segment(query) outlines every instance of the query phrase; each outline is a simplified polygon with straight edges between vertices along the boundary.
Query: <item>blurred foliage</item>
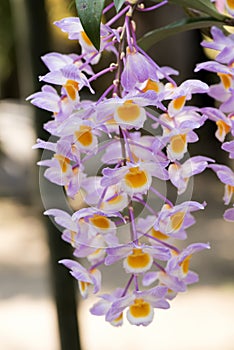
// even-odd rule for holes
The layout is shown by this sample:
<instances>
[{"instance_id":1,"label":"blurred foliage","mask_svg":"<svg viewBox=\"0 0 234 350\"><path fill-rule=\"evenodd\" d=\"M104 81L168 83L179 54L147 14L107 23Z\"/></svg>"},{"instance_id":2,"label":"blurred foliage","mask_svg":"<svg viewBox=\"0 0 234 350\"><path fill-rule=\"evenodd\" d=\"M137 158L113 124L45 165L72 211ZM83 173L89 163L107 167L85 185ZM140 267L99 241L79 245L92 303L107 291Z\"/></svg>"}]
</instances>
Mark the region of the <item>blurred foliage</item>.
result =
<instances>
[{"instance_id":1,"label":"blurred foliage","mask_svg":"<svg viewBox=\"0 0 234 350\"><path fill-rule=\"evenodd\" d=\"M71 51L72 47L77 46L77 41L73 41L67 40L67 34L62 32L62 31L52 23L66 17L73 16L77 16L75 4L74 0L45 0L48 19L48 22L50 26L51 34L52 45L57 51L61 51L65 53Z\"/></svg>"},{"instance_id":2,"label":"blurred foliage","mask_svg":"<svg viewBox=\"0 0 234 350\"><path fill-rule=\"evenodd\" d=\"M9 0L1 0L0 3L0 80L1 84L10 74L12 70L12 60L8 58L12 55L13 41L12 20L10 8Z\"/></svg>"}]
</instances>

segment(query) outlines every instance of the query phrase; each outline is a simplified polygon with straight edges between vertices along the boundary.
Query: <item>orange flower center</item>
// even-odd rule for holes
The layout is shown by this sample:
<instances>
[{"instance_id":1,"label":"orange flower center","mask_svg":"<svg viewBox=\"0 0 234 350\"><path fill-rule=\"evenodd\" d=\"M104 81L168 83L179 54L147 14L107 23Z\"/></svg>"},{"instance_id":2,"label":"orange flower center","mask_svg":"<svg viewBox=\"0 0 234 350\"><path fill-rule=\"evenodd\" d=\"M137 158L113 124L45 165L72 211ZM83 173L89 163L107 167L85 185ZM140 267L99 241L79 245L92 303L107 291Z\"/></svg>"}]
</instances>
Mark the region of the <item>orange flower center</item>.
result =
<instances>
[{"instance_id":1,"label":"orange flower center","mask_svg":"<svg viewBox=\"0 0 234 350\"><path fill-rule=\"evenodd\" d=\"M230 126L226 124L223 120L218 120L216 123L218 129L218 133L221 135L225 134L223 135L225 135L230 132L231 128Z\"/></svg>"},{"instance_id":2,"label":"orange flower center","mask_svg":"<svg viewBox=\"0 0 234 350\"><path fill-rule=\"evenodd\" d=\"M145 301L142 299L135 299L134 302L134 304L130 306L129 310L132 316L136 318L138 318L147 317L150 313L151 308L149 303Z\"/></svg>"},{"instance_id":3,"label":"orange flower center","mask_svg":"<svg viewBox=\"0 0 234 350\"><path fill-rule=\"evenodd\" d=\"M174 231L179 230L181 227L183 223L185 215L184 212L179 212L175 213L175 214L171 216L170 220L171 222L171 226Z\"/></svg>"},{"instance_id":4,"label":"orange flower center","mask_svg":"<svg viewBox=\"0 0 234 350\"><path fill-rule=\"evenodd\" d=\"M92 46L92 42L91 41L87 35L84 31L81 31L81 34L82 38L87 45Z\"/></svg>"},{"instance_id":5,"label":"orange flower center","mask_svg":"<svg viewBox=\"0 0 234 350\"><path fill-rule=\"evenodd\" d=\"M99 214L94 214L92 218L90 218L91 223L95 226L101 229L108 229L110 227L110 223L108 219L104 216L98 215Z\"/></svg>"},{"instance_id":6,"label":"orange flower center","mask_svg":"<svg viewBox=\"0 0 234 350\"><path fill-rule=\"evenodd\" d=\"M156 82L150 79L148 79L146 85L142 90L143 92L147 92L148 90L152 90L156 92L159 92L160 88L159 89L159 84Z\"/></svg>"},{"instance_id":7,"label":"orange flower center","mask_svg":"<svg viewBox=\"0 0 234 350\"><path fill-rule=\"evenodd\" d=\"M178 153L182 153L184 150L186 143L186 134L180 134L172 137L170 141L171 147L173 152Z\"/></svg>"},{"instance_id":8,"label":"orange flower center","mask_svg":"<svg viewBox=\"0 0 234 350\"><path fill-rule=\"evenodd\" d=\"M59 161L59 164L63 173L67 173L66 172L68 169L68 165L70 164L70 160L67 158L61 155L57 154L55 154L54 157L55 158Z\"/></svg>"},{"instance_id":9,"label":"orange flower center","mask_svg":"<svg viewBox=\"0 0 234 350\"><path fill-rule=\"evenodd\" d=\"M226 0L226 2L228 6L230 9L234 9L234 0Z\"/></svg>"},{"instance_id":10,"label":"orange flower center","mask_svg":"<svg viewBox=\"0 0 234 350\"><path fill-rule=\"evenodd\" d=\"M66 90L69 97L73 100L77 99L76 98L76 94L79 90L79 86L78 82L77 82L73 80L67 80L66 85L65 83L64 87Z\"/></svg>"},{"instance_id":11,"label":"orange flower center","mask_svg":"<svg viewBox=\"0 0 234 350\"><path fill-rule=\"evenodd\" d=\"M191 255L187 256L180 264L180 265L184 274L187 274L189 270L190 261L191 257Z\"/></svg>"},{"instance_id":12,"label":"orange flower center","mask_svg":"<svg viewBox=\"0 0 234 350\"><path fill-rule=\"evenodd\" d=\"M123 103L124 104L117 108L117 113L119 118L125 122L133 122L139 118L140 114L140 107L136 104L135 104L130 100L128 100Z\"/></svg>"},{"instance_id":13,"label":"orange flower center","mask_svg":"<svg viewBox=\"0 0 234 350\"><path fill-rule=\"evenodd\" d=\"M176 110L180 110L184 105L186 98L186 96L181 96L173 100L173 106Z\"/></svg>"},{"instance_id":14,"label":"orange flower center","mask_svg":"<svg viewBox=\"0 0 234 350\"><path fill-rule=\"evenodd\" d=\"M125 176L125 180L128 186L134 188L139 188L145 185L146 184L148 179L145 171L139 169L139 167L132 167L134 168L130 168L128 173Z\"/></svg>"},{"instance_id":15,"label":"orange flower center","mask_svg":"<svg viewBox=\"0 0 234 350\"><path fill-rule=\"evenodd\" d=\"M91 130L92 130L91 127L85 125L81 125L79 131L76 131L75 134L77 141L83 145L83 146L87 147L91 145L93 140L93 136Z\"/></svg>"},{"instance_id":16,"label":"orange flower center","mask_svg":"<svg viewBox=\"0 0 234 350\"><path fill-rule=\"evenodd\" d=\"M136 269L141 269L147 266L151 261L150 255L148 253L144 253L142 250L142 249L137 248L133 248L133 250L132 254L127 257L127 262L130 267Z\"/></svg>"},{"instance_id":17,"label":"orange flower center","mask_svg":"<svg viewBox=\"0 0 234 350\"><path fill-rule=\"evenodd\" d=\"M223 73L218 73L218 75L220 78L222 83L226 90L227 88L227 90L231 87L232 81L232 75ZM234 1L231 2L234 4ZM234 9L234 6L233 7Z\"/></svg>"},{"instance_id":18,"label":"orange flower center","mask_svg":"<svg viewBox=\"0 0 234 350\"><path fill-rule=\"evenodd\" d=\"M162 240L166 240L168 239L168 235L165 234L160 231L156 230L153 228L152 227L151 232L152 236L158 239Z\"/></svg>"},{"instance_id":19,"label":"orange flower center","mask_svg":"<svg viewBox=\"0 0 234 350\"><path fill-rule=\"evenodd\" d=\"M107 200L107 202L114 205L114 204L118 204L123 199L122 195L115 195L117 196L113 196L113 198Z\"/></svg>"}]
</instances>

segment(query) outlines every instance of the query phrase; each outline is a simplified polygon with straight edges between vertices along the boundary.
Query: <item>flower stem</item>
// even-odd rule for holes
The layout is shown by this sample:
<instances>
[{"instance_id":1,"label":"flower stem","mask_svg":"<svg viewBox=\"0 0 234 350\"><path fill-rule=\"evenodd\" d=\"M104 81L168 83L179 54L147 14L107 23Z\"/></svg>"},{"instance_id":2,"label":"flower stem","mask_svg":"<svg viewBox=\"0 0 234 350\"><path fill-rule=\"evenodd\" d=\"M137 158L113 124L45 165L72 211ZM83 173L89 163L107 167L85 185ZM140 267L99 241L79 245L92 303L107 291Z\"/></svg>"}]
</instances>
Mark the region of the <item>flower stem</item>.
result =
<instances>
[{"instance_id":1,"label":"flower stem","mask_svg":"<svg viewBox=\"0 0 234 350\"><path fill-rule=\"evenodd\" d=\"M131 229L131 237L132 241L136 242L137 244L137 232L135 222L134 212L133 210L132 199L129 204L128 210L129 208L129 214Z\"/></svg>"},{"instance_id":2,"label":"flower stem","mask_svg":"<svg viewBox=\"0 0 234 350\"><path fill-rule=\"evenodd\" d=\"M123 131L123 135L125 143L125 144L129 158L132 164L133 163L134 163L133 155L132 154L129 144L126 133L128 132L125 130L121 130Z\"/></svg>"},{"instance_id":3,"label":"flower stem","mask_svg":"<svg viewBox=\"0 0 234 350\"><path fill-rule=\"evenodd\" d=\"M138 278L138 276L136 275L134 275L134 281L135 287L135 291L139 291Z\"/></svg>"},{"instance_id":4,"label":"flower stem","mask_svg":"<svg viewBox=\"0 0 234 350\"><path fill-rule=\"evenodd\" d=\"M96 104L99 104L111 91L112 90L114 89L114 84L113 84L109 86L100 97L97 102Z\"/></svg>"},{"instance_id":5,"label":"flower stem","mask_svg":"<svg viewBox=\"0 0 234 350\"><path fill-rule=\"evenodd\" d=\"M112 2L104 8L102 13L104 14L108 12L114 5L114 2Z\"/></svg>"},{"instance_id":6,"label":"flower stem","mask_svg":"<svg viewBox=\"0 0 234 350\"><path fill-rule=\"evenodd\" d=\"M95 80L101 76L107 73L112 72L116 69L117 69L117 66L115 65L111 65L110 67L106 68L94 75L90 78L89 77L89 82L91 82Z\"/></svg>"},{"instance_id":7,"label":"flower stem","mask_svg":"<svg viewBox=\"0 0 234 350\"><path fill-rule=\"evenodd\" d=\"M115 22L124 14L130 9L130 5L127 6L111 19L105 24L108 26L110 26Z\"/></svg>"},{"instance_id":8,"label":"flower stem","mask_svg":"<svg viewBox=\"0 0 234 350\"><path fill-rule=\"evenodd\" d=\"M149 117L153 120L165 127L170 130L173 130L173 127L168 124L162 120L157 117L154 116L154 115L147 111L146 113L148 117Z\"/></svg>"},{"instance_id":9,"label":"flower stem","mask_svg":"<svg viewBox=\"0 0 234 350\"><path fill-rule=\"evenodd\" d=\"M140 198L136 196L134 196L133 199L134 199L140 203L144 205L144 207L146 207L149 211L149 212L155 216L156 214L157 216L157 214L151 206L149 206L149 204L145 202L145 201Z\"/></svg>"},{"instance_id":10,"label":"flower stem","mask_svg":"<svg viewBox=\"0 0 234 350\"><path fill-rule=\"evenodd\" d=\"M143 7L138 6L136 9L139 11L144 12L152 11L159 8L160 7L166 5L168 2L168 0L165 0L161 2L160 3L150 7L145 8Z\"/></svg>"},{"instance_id":11,"label":"flower stem","mask_svg":"<svg viewBox=\"0 0 234 350\"><path fill-rule=\"evenodd\" d=\"M133 280L134 276L134 274L132 274L123 292L121 296L122 297L124 297L126 294Z\"/></svg>"},{"instance_id":12,"label":"flower stem","mask_svg":"<svg viewBox=\"0 0 234 350\"><path fill-rule=\"evenodd\" d=\"M162 266L158 263L155 261L154 260L153 264L162 271L165 272L166 272L164 268L162 267L164 266Z\"/></svg>"},{"instance_id":13,"label":"flower stem","mask_svg":"<svg viewBox=\"0 0 234 350\"><path fill-rule=\"evenodd\" d=\"M104 264L105 260L105 258L101 260L100 261L93 265L89 268L89 271L91 271L95 269L99 266L103 264Z\"/></svg>"},{"instance_id":14,"label":"flower stem","mask_svg":"<svg viewBox=\"0 0 234 350\"><path fill-rule=\"evenodd\" d=\"M150 189L153 193L161 199L171 207L173 207L173 203L158 191L153 187L151 185Z\"/></svg>"},{"instance_id":15,"label":"flower stem","mask_svg":"<svg viewBox=\"0 0 234 350\"><path fill-rule=\"evenodd\" d=\"M174 246L154 237L146 233L143 235L148 238L152 239L163 245L172 250L177 251L175 252L180 253L180 250Z\"/></svg>"}]
</instances>

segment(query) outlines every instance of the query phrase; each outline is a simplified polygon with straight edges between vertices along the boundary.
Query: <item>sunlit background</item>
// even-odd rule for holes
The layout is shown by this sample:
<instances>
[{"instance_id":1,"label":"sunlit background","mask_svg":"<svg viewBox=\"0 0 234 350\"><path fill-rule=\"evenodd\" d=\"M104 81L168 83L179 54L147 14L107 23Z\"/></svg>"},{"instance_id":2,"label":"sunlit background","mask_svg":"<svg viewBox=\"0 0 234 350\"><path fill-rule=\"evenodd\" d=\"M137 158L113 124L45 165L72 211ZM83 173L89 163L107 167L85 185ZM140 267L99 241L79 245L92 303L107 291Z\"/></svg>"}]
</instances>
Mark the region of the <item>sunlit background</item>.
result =
<instances>
[{"instance_id":1,"label":"sunlit background","mask_svg":"<svg viewBox=\"0 0 234 350\"><path fill-rule=\"evenodd\" d=\"M63 282L72 279L62 266L57 266L58 257L67 257L66 244L59 246L53 235L60 234L52 229L53 226L42 220L43 207L40 199L38 170L35 164L40 154L31 149L41 131L41 125L50 115L41 111L36 112L24 99L39 88L37 76L46 71L40 61L40 56L49 51L58 51L63 53L76 52L79 48L76 42L69 42L52 23L64 17L76 14L74 4L69 0L1 0L0 5L0 255L0 350L78 350L77 340L73 341L77 334L74 305L75 301L73 293L74 285L69 286ZM192 268L200 274L200 284L190 287L188 292L180 295L173 301L171 309L156 311L154 322L147 328L141 327L137 328L125 323L123 327L115 329L102 319L91 315L88 310L96 298L80 301L78 307L79 335L82 350L113 350L117 349L138 350L188 350L234 350L234 235L233 224L223 222L222 215L224 208L222 203L223 187L208 170L206 174L198 176L194 184L193 199L202 202L206 200L208 205L205 211L196 215L197 225L189 231L189 242L203 241L211 244L211 250L197 254L192 260ZM205 58L198 44L201 39L198 33L186 33L167 40L150 50L150 54L154 56L160 65L169 65L183 71L183 77L191 78L195 63ZM147 14L144 20L139 23L139 33L144 31L157 24L166 23L182 16L181 11L174 6L170 12L160 11L157 17ZM217 156L221 164L229 161L222 152L215 151L218 143L211 137L213 133L212 125L208 125L201 133L203 155ZM105 274L104 291L125 280L118 269L113 268L110 272ZM196 145L190 152L200 152Z\"/></svg>"}]
</instances>

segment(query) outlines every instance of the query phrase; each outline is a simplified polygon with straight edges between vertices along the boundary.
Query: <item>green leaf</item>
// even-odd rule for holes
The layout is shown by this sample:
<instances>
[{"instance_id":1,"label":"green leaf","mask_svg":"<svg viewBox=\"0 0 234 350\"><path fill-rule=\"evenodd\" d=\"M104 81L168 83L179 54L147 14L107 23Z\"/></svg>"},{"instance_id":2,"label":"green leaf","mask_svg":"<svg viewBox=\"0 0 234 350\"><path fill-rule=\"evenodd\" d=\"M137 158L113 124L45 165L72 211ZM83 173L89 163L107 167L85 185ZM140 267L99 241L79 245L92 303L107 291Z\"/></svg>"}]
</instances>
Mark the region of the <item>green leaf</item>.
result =
<instances>
[{"instance_id":1,"label":"green leaf","mask_svg":"<svg viewBox=\"0 0 234 350\"><path fill-rule=\"evenodd\" d=\"M219 20L223 20L227 17L226 16L218 12L214 5L212 4L210 0L169 0L169 3L171 3L184 7L196 10L214 18ZM155 0L150 0L157 3L158 3L161 1Z\"/></svg>"},{"instance_id":2,"label":"green leaf","mask_svg":"<svg viewBox=\"0 0 234 350\"><path fill-rule=\"evenodd\" d=\"M124 0L114 0L115 7L117 12L119 12L119 11L124 3L126 1Z\"/></svg>"},{"instance_id":3,"label":"green leaf","mask_svg":"<svg viewBox=\"0 0 234 350\"><path fill-rule=\"evenodd\" d=\"M185 18L181 20L172 23L168 25L154 30L146 34L138 40L138 44L143 50L147 50L156 43L166 38L176 34L190 30L197 29L205 28L213 26L223 26L224 22L216 20L217 19L206 17L201 17L199 18Z\"/></svg>"},{"instance_id":4,"label":"green leaf","mask_svg":"<svg viewBox=\"0 0 234 350\"><path fill-rule=\"evenodd\" d=\"M81 22L85 32L97 50L99 50L100 46L100 27L102 12L105 0L93 0L95 1L87 0L75 0L79 18Z\"/></svg>"}]
</instances>

